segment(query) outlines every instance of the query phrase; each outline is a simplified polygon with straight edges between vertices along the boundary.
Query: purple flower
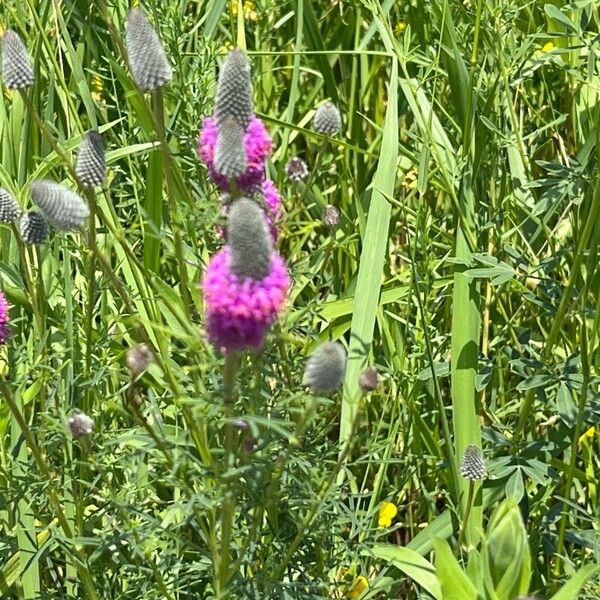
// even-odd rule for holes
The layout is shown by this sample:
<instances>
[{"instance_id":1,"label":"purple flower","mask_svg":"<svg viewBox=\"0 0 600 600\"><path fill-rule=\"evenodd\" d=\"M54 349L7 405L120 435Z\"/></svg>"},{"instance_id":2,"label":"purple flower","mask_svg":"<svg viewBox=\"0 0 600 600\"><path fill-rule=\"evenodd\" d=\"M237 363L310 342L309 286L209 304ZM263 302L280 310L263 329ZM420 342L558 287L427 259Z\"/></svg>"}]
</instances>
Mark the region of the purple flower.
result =
<instances>
[{"instance_id":1,"label":"purple flower","mask_svg":"<svg viewBox=\"0 0 600 600\"><path fill-rule=\"evenodd\" d=\"M253 115L244 135L244 142L247 158L247 167L245 172L235 179L237 184L242 191L249 191L261 185L264 179L264 166L272 145L272 141L262 121ZM229 192L229 183L228 178L218 173L215 168L215 156L218 134L218 126L216 121L212 116L204 119L200 132L198 147L198 153L202 161L207 165L210 175L220 189Z\"/></svg>"},{"instance_id":2,"label":"purple flower","mask_svg":"<svg viewBox=\"0 0 600 600\"><path fill-rule=\"evenodd\" d=\"M0 290L0 345L5 344L8 338L10 333L9 324L9 317L8 310L9 306L3 293Z\"/></svg>"},{"instance_id":3,"label":"purple flower","mask_svg":"<svg viewBox=\"0 0 600 600\"><path fill-rule=\"evenodd\" d=\"M278 236L277 223L281 219L283 211L281 197L273 181L266 179L262 185L262 193L264 201L264 206L266 221L269 226L273 240L276 241Z\"/></svg>"},{"instance_id":4,"label":"purple flower","mask_svg":"<svg viewBox=\"0 0 600 600\"><path fill-rule=\"evenodd\" d=\"M285 302L290 283L289 277L282 257L274 253L271 257L270 271L262 280L256 280L249 277L240 278L230 270L231 249L227 246L212 257L204 277L203 286L207 320L207 329L209 341L222 352L241 350L251 348L258 351L262 347L266 331L272 325Z\"/></svg>"}]
</instances>

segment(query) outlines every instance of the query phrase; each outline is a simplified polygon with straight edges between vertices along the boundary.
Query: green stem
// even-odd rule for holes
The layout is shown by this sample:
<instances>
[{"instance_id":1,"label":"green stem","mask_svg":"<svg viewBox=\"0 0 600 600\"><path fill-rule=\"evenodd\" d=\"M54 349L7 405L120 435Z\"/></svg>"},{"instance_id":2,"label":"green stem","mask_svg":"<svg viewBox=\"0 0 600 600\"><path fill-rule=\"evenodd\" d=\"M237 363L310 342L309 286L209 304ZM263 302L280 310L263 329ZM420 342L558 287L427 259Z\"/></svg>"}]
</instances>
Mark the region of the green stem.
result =
<instances>
[{"instance_id":1,"label":"green stem","mask_svg":"<svg viewBox=\"0 0 600 600\"><path fill-rule=\"evenodd\" d=\"M459 554L466 534L468 523L469 518L473 501L475 485L474 481L469 481L469 486L467 500L465 507L465 510L462 522L459 536L456 549L456 553Z\"/></svg>"}]
</instances>

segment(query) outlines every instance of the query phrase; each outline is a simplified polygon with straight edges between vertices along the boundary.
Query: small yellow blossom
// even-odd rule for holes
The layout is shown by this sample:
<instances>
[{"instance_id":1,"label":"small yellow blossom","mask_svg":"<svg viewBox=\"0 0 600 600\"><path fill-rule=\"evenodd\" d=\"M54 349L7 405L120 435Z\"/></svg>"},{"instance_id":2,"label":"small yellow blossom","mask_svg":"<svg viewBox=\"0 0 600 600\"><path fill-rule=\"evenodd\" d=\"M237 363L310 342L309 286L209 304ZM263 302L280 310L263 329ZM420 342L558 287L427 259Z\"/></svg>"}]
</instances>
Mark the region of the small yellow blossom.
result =
<instances>
[{"instance_id":1,"label":"small yellow blossom","mask_svg":"<svg viewBox=\"0 0 600 600\"><path fill-rule=\"evenodd\" d=\"M583 442L587 438L591 439L594 437L595 431L595 426L592 426L585 432L580 436L579 441L579 442Z\"/></svg>"},{"instance_id":2,"label":"small yellow blossom","mask_svg":"<svg viewBox=\"0 0 600 600\"><path fill-rule=\"evenodd\" d=\"M243 5L243 13L244 19L253 21L257 21L258 15L256 11L256 7L255 3L251 0L244 0ZM238 0L231 0L231 11L233 16L237 16L238 12Z\"/></svg>"},{"instance_id":3,"label":"small yellow blossom","mask_svg":"<svg viewBox=\"0 0 600 600\"><path fill-rule=\"evenodd\" d=\"M98 75L94 75L91 80L91 95L93 99L97 102L102 102L102 94L104 87L102 79Z\"/></svg>"},{"instance_id":4,"label":"small yellow blossom","mask_svg":"<svg viewBox=\"0 0 600 600\"><path fill-rule=\"evenodd\" d=\"M358 576L354 581L352 585L349 590L345 594L347 598L356 599L360 598L365 590L368 588L368 580L363 576Z\"/></svg>"},{"instance_id":5,"label":"small yellow blossom","mask_svg":"<svg viewBox=\"0 0 600 600\"><path fill-rule=\"evenodd\" d=\"M398 22L395 27L395 34L398 35L403 34L406 29L408 25L408 23L404 21L398 21Z\"/></svg>"},{"instance_id":6,"label":"small yellow blossom","mask_svg":"<svg viewBox=\"0 0 600 600\"><path fill-rule=\"evenodd\" d=\"M391 526L393 518L395 517L398 511L396 505L390 502L385 501L379 506L378 521L378 528L386 528Z\"/></svg>"},{"instance_id":7,"label":"small yellow blossom","mask_svg":"<svg viewBox=\"0 0 600 600\"><path fill-rule=\"evenodd\" d=\"M541 49L542 52L550 52L555 48L555 44L552 42L547 42Z\"/></svg>"}]
</instances>

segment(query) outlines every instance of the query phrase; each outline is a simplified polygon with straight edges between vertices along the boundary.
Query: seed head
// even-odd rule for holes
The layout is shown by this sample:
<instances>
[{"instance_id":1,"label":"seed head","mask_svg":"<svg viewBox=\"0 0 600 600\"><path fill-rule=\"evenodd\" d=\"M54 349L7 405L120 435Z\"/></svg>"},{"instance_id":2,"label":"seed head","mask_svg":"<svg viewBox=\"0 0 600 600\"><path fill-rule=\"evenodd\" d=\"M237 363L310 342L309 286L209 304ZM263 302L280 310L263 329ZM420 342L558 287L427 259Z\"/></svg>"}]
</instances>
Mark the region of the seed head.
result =
<instances>
[{"instance_id":1,"label":"seed head","mask_svg":"<svg viewBox=\"0 0 600 600\"><path fill-rule=\"evenodd\" d=\"M42 210L46 217L57 230L65 231L75 229L82 226L89 215L89 208L82 198L74 192L62 185L49 180L36 180L30 186L31 194L34 200Z\"/></svg>"},{"instance_id":2,"label":"seed head","mask_svg":"<svg viewBox=\"0 0 600 600\"><path fill-rule=\"evenodd\" d=\"M346 367L346 352L344 348L340 343L334 342L325 342L319 346L307 360L304 373L303 384L311 388L314 393L325 393L330 392L338 388L342 385L344 379Z\"/></svg>"},{"instance_id":3,"label":"seed head","mask_svg":"<svg viewBox=\"0 0 600 600\"><path fill-rule=\"evenodd\" d=\"M49 237L49 227L45 217L39 211L31 210L21 216L20 227L20 234L23 241L30 245L40 245L46 242Z\"/></svg>"},{"instance_id":4,"label":"seed head","mask_svg":"<svg viewBox=\"0 0 600 600\"><path fill-rule=\"evenodd\" d=\"M471 481L474 481L486 478L487 472L481 448L477 445L472 444L467 446L464 452L461 463L460 470L461 476Z\"/></svg>"},{"instance_id":5,"label":"seed head","mask_svg":"<svg viewBox=\"0 0 600 600\"><path fill-rule=\"evenodd\" d=\"M325 226L333 230L339 224L340 218L340 212L338 208L333 205L326 205L325 210L324 208L322 219Z\"/></svg>"},{"instance_id":6,"label":"seed head","mask_svg":"<svg viewBox=\"0 0 600 600\"><path fill-rule=\"evenodd\" d=\"M97 130L89 130L84 136L78 152L75 169L77 177L84 185L89 187L102 184L106 175L106 166L103 140Z\"/></svg>"},{"instance_id":7,"label":"seed head","mask_svg":"<svg viewBox=\"0 0 600 600\"><path fill-rule=\"evenodd\" d=\"M12 30L7 30L2 37L2 75L5 86L9 89L22 89L32 85L34 82L34 74L32 65L27 48L18 34Z\"/></svg>"},{"instance_id":8,"label":"seed head","mask_svg":"<svg viewBox=\"0 0 600 600\"><path fill-rule=\"evenodd\" d=\"M220 70L216 96L214 114L219 126L223 123L226 117L234 117L245 132L253 115L252 94L252 88L250 76L251 70L246 56L242 50L236 48L228 54Z\"/></svg>"},{"instance_id":9,"label":"seed head","mask_svg":"<svg viewBox=\"0 0 600 600\"><path fill-rule=\"evenodd\" d=\"M127 350L126 361L127 365L133 374L139 374L145 371L151 364L154 358L153 354L149 346L145 343L141 343Z\"/></svg>"},{"instance_id":10,"label":"seed head","mask_svg":"<svg viewBox=\"0 0 600 600\"><path fill-rule=\"evenodd\" d=\"M340 111L332 102L327 102L320 106L315 113L313 123L315 131L323 135L330 137L338 133L342 125Z\"/></svg>"},{"instance_id":11,"label":"seed head","mask_svg":"<svg viewBox=\"0 0 600 600\"><path fill-rule=\"evenodd\" d=\"M231 116L226 116L219 126L215 156L215 170L219 174L229 178L237 178L245 172L247 167L247 159L244 140L244 130L237 120Z\"/></svg>"},{"instance_id":12,"label":"seed head","mask_svg":"<svg viewBox=\"0 0 600 600\"><path fill-rule=\"evenodd\" d=\"M68 419L68 424L72 435L77 438L90 436L94 427L94 420L83 412L76 412Z\"/></svg>"},{"instance_id":13,"label":"seed head","mask_svg":"<svg viewBox=\"0 0 600 600\"><path fill-rule=\"evenodd\" d=\"M19 218L22 212L18 204L10 193L4 189L0 187L0 223L13 223Z\"/></svg>"},{"instance_id":14,"label":"seed head","mask_svg":"<svg viewBox=\"0 0 600 600\"><path fill-rule=\"evenodd\" d=\"M371 392L377 389L379 382L379 375L377 369L373 367L369 367L362 373L359 379L359 386L364 393Z\"/></svg>"},{"instance_id":15,"label":"seed head","mask_svg":"<svg viewBox=\"0 0 600 600\"><path fill-rule=\"evenodd\" d=\"M272 240L262 209L254 202L246 198L241 198L232 205L229 211L227 229L227 241L231 250L230 269L241 279L248 277L255 280L262 280L269 274L271 266Z\"/></svg>"},{"instance_id":16,"label":"seed head","mask_svg":"<svg viewBox=\"0 0 600 600\"><path fill-rule=\"evenodd\" d=\"M128 17L126 31L126 44L131 71L134 81L142 91L154 90L161 87L172 79L172 69L158 34L140 8L131 8Z\"/></svg>"},{"instance_id":17,"label":"seed head","mask_svg":"<svg viewBox=\"0 0 600 600\"><path fill-rule=\"evenodd\" d=\"M306 164L300 157L295 157L290 159L287 163L285 167L285 172L288 178L292 181L296 182L300 181L304 179L308 176L308 168Z\"/></svg>"}]
</instances>

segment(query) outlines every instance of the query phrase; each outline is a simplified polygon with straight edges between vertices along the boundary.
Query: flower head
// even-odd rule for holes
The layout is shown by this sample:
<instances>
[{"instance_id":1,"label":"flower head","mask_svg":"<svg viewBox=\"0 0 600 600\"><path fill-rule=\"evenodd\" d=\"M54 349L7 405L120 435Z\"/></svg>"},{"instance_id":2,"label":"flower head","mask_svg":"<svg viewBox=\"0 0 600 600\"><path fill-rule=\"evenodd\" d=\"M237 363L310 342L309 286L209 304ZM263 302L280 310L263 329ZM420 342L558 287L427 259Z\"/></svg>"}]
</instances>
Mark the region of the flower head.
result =
<instances>
[{"instance_id":1,"label":"flower head","mask_svg":"<svg viewBox=\"0 0 600 600\"><path fill-rule=\"evenodd\" d=\"M326 102L317 109L314 116L313 123L315 131L323 135L330 137L336 134L341 128L342 124L340 112L336 105L330 102Z\"/></svg>"},{"instance_id":2,"label":"flower head","mask_svg":"<svg viewBox=\"0 0 600 600\"><path fill-rule=\"evenodd\" d=\"M89 208L85 202L79 195L62 185L49 180L36 180L30 186L31 194L33 198L52 225L58 230L65 231L81 227L90 213Z\"/></svg>"},{"instance_id":3,"label":"flower head","mask_svg":"<svg viewBox=\"0 0 600 600\"><path fill-rule=\"evenodd\" d=\"M390 502L385 501L380 504L378 515L378 528L385 528L390 527L394 518L397 514L398 510L396 505Z\"/></svg>"},{"instance_id":4,"label":"flower head","mask_svg":"<svg viewBox=\"0 0 600 600\"><path fill-rule=\"evenodd\" d=\"M252 191L262 184L265 177L264 172L265 162L271 150L272 141L262 121L256 117L252 117L244 135L244 144L247 163L245 171L236 178L236 185L243 191ZM202 161L207 165L210 175L220 189L229 191L229 181L227 177L222 175L217 171L215 163L215 156L219 131L216 119L207 116L203 121L199 137L198 153Z\"/></svg>"},{"instance_id":5,"label":"flower head","mask_svg":"<svg viewBox=\"0 0 600 600\"><path fill-rule=\"evenodd\" d=\"M461 476L471 481L479 480L485 478L487 474L487 472L481 448L478 445L472 444L466 447L461 461L460 472Z\"/></svg>"},{"instance_id":6,"label":"flower head","mask_svg":"<svg viewBox=\"0 0 600 600\"><path fill-rule=\"evenodd\" d=\"M147 343L141 343L132 347L127 351L126 358L126 364L133 374L139 374L146 370L150 365L155 357Z\"/></svg>"},{"instance_id":7,"label":"flower head","mask_svg":"<svg viewBox=\"0 0 600 600\"><path fill-rule=\"evenodd\" d=\"M232 116L226 116L218 126L218 132L214 160L215 169L218 174L229 179L234 179L245 173L247 166L247 161L244 142L244 129L236 119Z\"/></svg>"},{"instance_id":8,"label":"flower head","mask_svg":"<svg viewBox=\"0 0 600 600\"><path fill-rule=\"evenodd\" d=\"M5 344L8 339L10 334L9 321L9 316L8 312L9 306L3 293L0 290L0 345Z\"/></svg>"},{"instance_id":9,"label":"flower head","mask_svg":"<svg viewBox=\"0 0 600 600\"><path fill-rule=\"evenodd\" d=\"M264 202L266 221L270 229L273 240L277 240L278 235L277 222L281 219L283 211L281 197L273 181L266 179L262 185L262 194Z\"/></svg>"},{"instance_id":10,"label":"flower head","mask_svg":"<svg viewBox=\"0 0 600 600\"><path fill-rule=\"evenodd\" d=\"M92 434L94 426L94 420L83 412L76 411L68 420L68 425L73 437L86 437Z\"/></svg>"},{"instance_id":11,"label":"flower head","mask_svg":"<svg viewBox=\"0 0 600 600\"><path fill-rule=\"evenodd\" d=\"M285 166L285 172L287 177L291 180L295 182L300 181L304 179L308 176L308 168L306 164L302 159L298 157L294 157L287 162Z\"/></svg>"},{"instance_id":12,"label":"flower head","mask_svg":"<svg viewBox=\"0 0 600 600\"><path fill-rule=\"evenodd\" d=\"M359 386L364 393L372 392L376 390L379 384L379 375L377 369L373 367L369 367L364 370L359 379Z\"/></svg>"},{"instance_id":13,"label":"flower head","mask_svg":"<svg viewBox=\"0 0 600 600\"><path fill-rule=\"evenodd\" d=\"M141 9L137 7L131 9L128 16L126 31L126 44L130 67L134 81L142 91L156 90L172 79L172 69L159 36Z\"/></svg>"},{"instance_id":14,"label":"flower head","mask_svg":"<svg viewBox=\"0 0 600 600\"><path fill-rule=\"evenodd\" d=\"M34 72L27 48L18 34L14 31L9 29L4 34L2 38L2 76L5 86L10 89L23 89L34 84Z\"/></svg>"},{"instance_id":15,"label":"flower head","mask_svg":"<svg viewBox=\"0 0 600 600\"><path fill-rule=\"evenodd\" d=\"M347 356L344 348L339 342L326 342L319 345L307 361L304 373L303 384L309 386L314 393L325 393L333 391L342 385L345 374Z\"/></svg>"},{"instance_id":16,"label":"flower head","mask_svg":"<svg viewBox=\"0 0 600 600\"><path fill-rule=\"evenodd\" d=\"M104 181L106 173L106 165L105 160L104 145L101 137L97 130L89 130L84 136L78 152L75 169L77 176L82 183L87 186L92 186L99 185Z\"/></svg>"},{"instance_id":17,"label":"flower head","mask_svg":"<svg viewBox=\"0 0 600 600\"><path fill-rule=\"evenodd\" d=\"M327 204L323 211L323 217L322 215L323 224L330 229L336 228L339 223L340 219L340 212L338 208L333 205Z\"/></svg>"},{"instance_id":18,"label":"flower head","mask_svg":"<svg viewBox=\"0 0 600 600\"><path fill-rule=\"evenodd\" d=\"M0 223L12 223L18 219L22 212L18 204L10 193L4 189L0 187Z\"/></svg>"},{"instance_id":19,"label":"flower head","mask_svg":"<svg viewBox=\"0 0 600 600\"><path fill-rule=\"evenodd\" d=\"M253 116L252 93L250 74L251 70L246 56L242 50L236 48L228 54L220 69L215 105L214 115L218 124L222 125L227 117L234 117L244 131L246 130Z\"/></svg>"},{"instance_id":20,"label":"flower head","mask_svg":"<svg viewBox=\"0 0 600 600\"><path fill-rule=\"evenodd\" d=\"M227 246L212 257L204 277L203 284L204 298L206 307L207 329L209 341L222 351L230 351L251 348L258 350L262 347L265 333L275 320L285 302L290 282L283 259L277 254L272 254L268 273L263 279L241 278L231 270L231 249Z\"/></svg>"},{"instance_id":21,"label":"flower head","mask_svg":"<svg viewBox=\"0 0 600 600\"><path fill-rule=\"evenodd\" d=\"M39 245L45 243L49 237L49 226L44 216L39 211L31 210L21 216L20 227L20 234L22 239L26 244L33 245Z\"/></svg>"}]
</instances>

